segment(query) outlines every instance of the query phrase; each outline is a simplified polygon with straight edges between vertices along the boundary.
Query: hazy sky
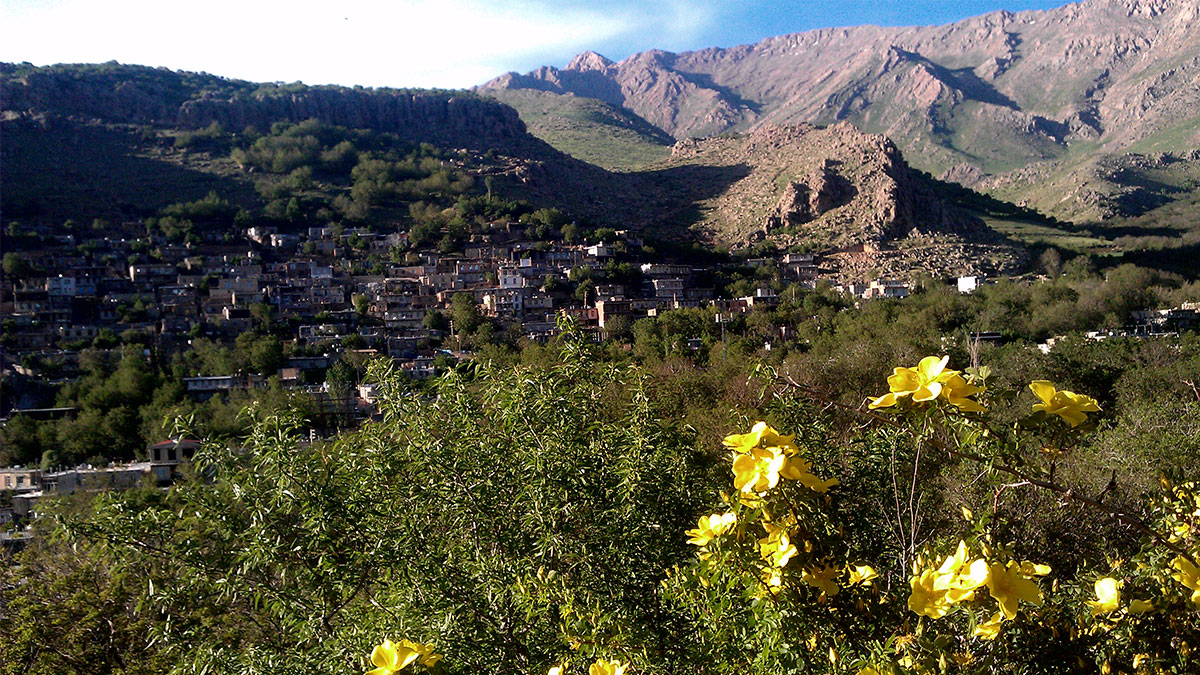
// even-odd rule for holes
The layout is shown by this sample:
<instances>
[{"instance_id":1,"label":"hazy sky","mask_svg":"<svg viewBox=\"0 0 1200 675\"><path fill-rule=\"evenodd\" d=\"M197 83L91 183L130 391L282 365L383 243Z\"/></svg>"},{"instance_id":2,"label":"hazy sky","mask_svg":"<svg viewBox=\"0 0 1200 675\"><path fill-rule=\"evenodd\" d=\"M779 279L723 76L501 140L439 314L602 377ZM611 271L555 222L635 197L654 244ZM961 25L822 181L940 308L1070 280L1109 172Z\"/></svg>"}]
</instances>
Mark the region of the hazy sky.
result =
<instances>
[{"instance_id":1,"label":"hazy sky","mask_svg":"<svg viewBox=\"0 0 1200 675\"><path fill-rule=\"evenodd\" d=\"M616 60L652 48L678 51L755 42L767 37L823 27L864 24L899 25L944 23L1002 8L1015 11L1067 5L1063 0L842 0L835 2L775 0L728 0L721 2L685 2L681 0L391 0L291 0L283 3L252 0L0 0L0 61L38 64L115 61L196 71L249 80L396 87L469 87L509 71L527 72L541 65L563 66L576 53L590 49Z\"/></svg>"}]
</instances>

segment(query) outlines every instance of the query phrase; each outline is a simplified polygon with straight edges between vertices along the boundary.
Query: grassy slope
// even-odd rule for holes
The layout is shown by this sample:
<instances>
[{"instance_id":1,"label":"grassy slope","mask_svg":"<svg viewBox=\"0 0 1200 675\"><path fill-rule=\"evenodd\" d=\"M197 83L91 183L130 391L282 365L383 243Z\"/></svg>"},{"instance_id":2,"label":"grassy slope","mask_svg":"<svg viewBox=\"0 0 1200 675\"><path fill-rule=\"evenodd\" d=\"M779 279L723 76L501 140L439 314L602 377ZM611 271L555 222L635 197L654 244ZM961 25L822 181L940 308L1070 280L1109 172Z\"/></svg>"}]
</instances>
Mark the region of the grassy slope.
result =
<instances>
[{"instance_id":1,"label":"grassy slope","mask_svg":"<svg viewBox=\"0 0 1200 675\"><path fill-rule=\"evenodd\" d=\"M633 171L668 158L673 140L669 135L628 111L594 99L530 90L489 91L487 95L515 108L531 133L557 149L576 158L610 170Z\"/></svg>"}]
</instances>

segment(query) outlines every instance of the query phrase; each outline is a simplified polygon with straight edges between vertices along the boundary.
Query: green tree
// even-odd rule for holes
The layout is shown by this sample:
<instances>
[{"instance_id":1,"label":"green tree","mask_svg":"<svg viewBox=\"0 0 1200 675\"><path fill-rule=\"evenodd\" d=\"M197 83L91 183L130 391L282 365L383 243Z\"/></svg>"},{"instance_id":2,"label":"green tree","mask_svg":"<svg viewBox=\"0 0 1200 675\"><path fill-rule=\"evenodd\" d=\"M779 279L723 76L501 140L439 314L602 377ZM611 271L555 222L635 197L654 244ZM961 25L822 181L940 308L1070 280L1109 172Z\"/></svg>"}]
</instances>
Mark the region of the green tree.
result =
<instances>
[{"instance_id":1,"label":"green tree","mask_svg":"<svg viewBox=\"0 0 1200 675\"><path fill-rule=\"evenodd\" d=\"M691 522L698 506L696 484L707 481L709 458L693 450L688 432L659 423L646 393L650 385L644 373L591 362L580 339L572 337L556 366L533 370L481 371L470 381L453 373L430 384L433 396L414 394L387 362L372 365L372 377L381 385L387 417L334 444L300 444L303 423L296 414L258 413L251 434L233 450L212 444L197 459L207 479L184 483L154 500L130 493L106 495L86 514L62 518L70 532L111 552L105 563L114 578L130 579L153 639L116 646L126 656L150 644L185 671L234 672L276 662L284 672L361 672L366 653L385 635L435 643L451 672L543 672L563 658L633 657L656 665L646 672L675 672L686 658L676 644L687 631L657 592L668 571L692 555L679 532ZM41 591L13 583L6 592L24 601ZM45 634L30 637L24 645L73 645Z\"/></svg>"},{"instance_id":2,"label":"green tree","mask_svg":"<svg viewBox=\"0 0 1200 675\"><path fill-rule=\"evenodd\" d=\"M583 305L591 305L595 300L595 285L593 281L589 280L585 280L577 284L572 296Z\"/></svg>"},{"instance_id":3,"label":"green tree","mask_svg":"<svg viewBox=\"0 0 1200 675\"><path fill-rule=\"evenodd\" d=\"M68 672L89 675L129 674L148 675L167 671L175 664L159 645L146 638L156 619L139 609L149 576L140 561L127 560L122 570L103 544L93 541L70 540L45 528L39 528L39 535L24 553L0 566L0 605L5 617L0 623L0 671L6 674ZM61 513L67 505L51 506L52 511Z\"/></svg>"},{"instance_id":4,"label":"green tree","mask_svg":"<svg viewBox=\"0 0 1200 675\"><path fill-rule=\"evenodd\" d=\"M279 339L273 336L263 336L253 342L249 354L249 363L251 371L265 375L273 375L284 365L283 347Z\"/></svg>"},{"instance_id":5,"label":"green tree","mask_svg":"<svg viewBox=\"0 0 1200 675\"><path fill-rule=\"evenodd\" d=\"M36 273L36 269L29 261L27 257L12 251L3 254L2 263L2 268L6 276L16 281L21 281L29 278Z\"/></svg>"},{"instance_id":6,"label":"green tree","mask_svg":"<svg viewBox=\"0 0 1200 675\"><path fill-rule=\"evenodd\" d=\"M434 309L427 310L422 320L422 326L427 329L433 331L445 331L449 329L450 325L449 321L443 313Z\"/></svg>"},{"instance_id":7,"label":"green tree","mask_svg":"<svg viewBox=\"0 0 1200 675\"><path fill-rule=\"evenodd\" d=\"M478 305L469 293L456 293L451 300L450 319L453 330L460 336L469 335L477 330L485 319Z\"/></svg>"},{"instance_id":8,"label":"green tree","mask_svg":"<svg viewBox=\"0 0 1200 675\"><path fill-rule=\"evenodd\" d=\"M361 317L366 316L370 307L370 299L365 295L356 293L351 296L352 304L357 314Z\"/></svg>"}]
</instances>

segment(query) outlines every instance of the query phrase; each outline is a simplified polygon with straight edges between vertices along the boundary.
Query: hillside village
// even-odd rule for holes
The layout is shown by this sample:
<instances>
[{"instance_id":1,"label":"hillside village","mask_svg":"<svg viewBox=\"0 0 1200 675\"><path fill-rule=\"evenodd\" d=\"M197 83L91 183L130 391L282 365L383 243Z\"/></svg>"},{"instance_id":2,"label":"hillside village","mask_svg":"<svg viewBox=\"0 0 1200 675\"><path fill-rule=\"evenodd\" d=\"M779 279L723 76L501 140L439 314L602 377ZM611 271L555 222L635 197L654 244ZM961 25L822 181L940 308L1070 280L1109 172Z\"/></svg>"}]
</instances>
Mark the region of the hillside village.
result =
<instances>
[{"instance_id":1,"label":"hillside village","mask_svg":"<svg viewBox=\"0 0 1200 675\"><path fill-rule=\"evenodd\" d=\"M452 311L455 299L526 339L544 342L557 333L557 316L565 314L598 337L618 316L633 320L669 309L710 305L727 315L775 303L775 293L764 287L747 297L719 299L714 288L697 284L705 269L673 262L658 262L644 252L642 238L628 231L617 231L604 243L574 244L530 240L519 223L510 223L497 234L475 234L461 253L444 254L431 250L409 255L406 264L388 263L366 274L361 261L370 254L386 256L404 237L322 227L295 234L268 227L247 227L239 239L177 245L157 236L142 238L107 236L82 243L72 234L40 233L49 241L37 251L21 254L28 270L43 270L18 279L6 274L2 287L3 335L0 354L9 381L19 383L5 393L5 421L17 415L49 420L74 414L72 409L43 407L18 384L24 379L63 383L78 377L80 353L87 348L115 349L120 342L144 345L144 357L162 362L188 349L198 337L225 344L266 324L287 343L286 358L276 373L208 372L182 378L186 395L196 401L232 391L265 387L272 376L285 388L307 393L332 420L313 421L325 431L346 426L374 414L372 386L362 385L343 401L325 382L325 371L346 351L390 357L412 380L426 379L454 361L473 357L459 347ZM194 442L168 439L147 448L141 462L104 467L7 468L0 472L0 491L11 495L0 508L0 527L28 517L42 495L170 482L180 461L197 446ZM787 281L813 287L822 274L814 255L788 254L780 262L765 258L747 261L749 265L777 265ZM906 283L875 283L867 294L904 294ZM622 262L627 283L607 283L605 269ZM578 298L568 281L585 277L599 280ZM143 263L135 253L149 243L159 259Z\"/></svg>"},{"instance_id":2,"label":"hillside village","mask_svg":"<svg viewBox=\"0 0 1200 675\"><path fill-rule=\"evenodd\" d=\"M387 255L404 235L381 235L363 230L314 227L301 234L281 233L270 227L248 227L238 241L177 245L151 236L148 243L161 253L155 262L117 263L128 258L137 240L107 237L79 246L74 235L56 235L57 245L23 255L33 267L47 274L3 281L3 368L25 375L70 378L80 351L106 335L142 334L144 344L161 359L186 350L197 336L228 341L265 323L290 332L287 364L276 373L286 387L314 383L307 371L323 372L343 349L364 350L394 359L408 376L421 380L434 374L439 357L470 357L451 348L456 328L450 318L455 296L466 296L482 315L529 339L544 342L556 333L556 317L568 315L587 331L604 331L617 316L633 321L674 308L711 306L720 314L742 313L777 302L776 292L765 286L743 297L723 297L723 291L701 283L713 279L706 268L644 255L642 238L630 231L616 231L614 241L586 245L526 239L522 225L512 222L498 234L473 234L461 254L443 254L430 249L409 255L404 265L389 262L367 274L360 263L365 254ZM745 267L775 266L783 282L813 289L822 280L857 298L904 298L910 293L910 281L885 278L841 285L819 255L788 253L776 258L746 258ZM241 373L199 373L184 380L188 394L202 399L218 391L262 385L266 377ZM1186 328L1196 320L1194 308L1134 317L1139 324ZM987 279L972 275L955 280L960 292L972 292ZM604 273L614 263L626 263L627 279L611 282ZM597 279L588 294L568 293L574 279ZM7 404L16 409L28 407L16 398Z\"/></svg>"},{"instance_id":3,"label":"hillside village","mask_svg":"<svg viewBox=\"0 0 1200 675\"><path fill-rule=\"evenodd\" d=\"M247 228L241 241L183 246L150 240L161 254L159 261L123 265L101 261L127 258L133 241L106 237L77 248L74 235L58 236L58 246L30 255L30 264L57 273L4 282L5 364L32 375L34 359L60 361L69 373L71 345L87 345L107 330L117 334L134 331L152 336L152 347L160 354L176 353L200 336L231 340L268 315L272 321L291 328L294 355L279 375L286 381L300 379L302 371L327 367L329 354L345 347L372 350L400 361L404 370L415 379L430 376L438 350L429 346L454 333L453 322L440 323L434 316L448 313L455 295L467 295L484 315L520 330L521 335L541 342L554 334L557 314L569 314L587 329L603 329L616 316L639 318L670 308L714 305L724 312L743 312L773 300L774 294L765 288L748 297L718 300L714 288L697 286L696 266L645 259L640 236L619 230L613 243L573 244L526 240L519 225L512 224L507 235L474 234L461 255L424 251L409 257L414 264L384 263L380 274L362 273L361 258L370 252L386 256L403 235L377 235L366 231L311 228L304 234L288 234L261 227ZM784 278L813 287L823 272L812 254L787 254L777 263ZM216 373L188 380L188 389L202 394L239 385L235 374ZM605 283L604 275L607 264L632 261L637 283ZM567 281L589 271L599 280L589 297L580 299L566 293ZM857 291L870 295L903 296L907 283L880 280ZM748 265L777 264L773 259L748 259Z\"/></svg>"}]
</instances>

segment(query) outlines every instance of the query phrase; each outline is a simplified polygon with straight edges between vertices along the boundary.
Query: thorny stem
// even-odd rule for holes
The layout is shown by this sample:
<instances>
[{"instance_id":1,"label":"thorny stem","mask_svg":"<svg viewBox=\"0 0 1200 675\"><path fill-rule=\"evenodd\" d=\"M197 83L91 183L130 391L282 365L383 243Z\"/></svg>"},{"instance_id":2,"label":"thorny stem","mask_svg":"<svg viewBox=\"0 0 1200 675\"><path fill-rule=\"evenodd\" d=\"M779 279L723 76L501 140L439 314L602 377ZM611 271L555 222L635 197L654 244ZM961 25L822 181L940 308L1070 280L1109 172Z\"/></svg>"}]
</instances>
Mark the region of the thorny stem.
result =
<instances>
[{"instance_id":1,"label":"thorny stem","mask_svg":"<svg viewBox=\"0 0 1200 675\"><path fill-rule=\"evenodd\" d=\"M984 464L997 471L1011 475L1023 483L1057 493L1063 498L1106 512L1109 516L1147 536L1195 565L1200 566L1200 562L1187 550L1153 529L1142 520L1122 510L1077 493L1074 489L1049 480L1042 479L1009 465L997 463L979 454L950 447L936 437L930 436L928 440L936 447L951 456ZM788 376L783 378L789 386L814 399L855 414L867 417L881 424L901 430L907 429L904 425L875 413L834 400L815 390L799 383Z\"/></svg>"}]
</instances>

